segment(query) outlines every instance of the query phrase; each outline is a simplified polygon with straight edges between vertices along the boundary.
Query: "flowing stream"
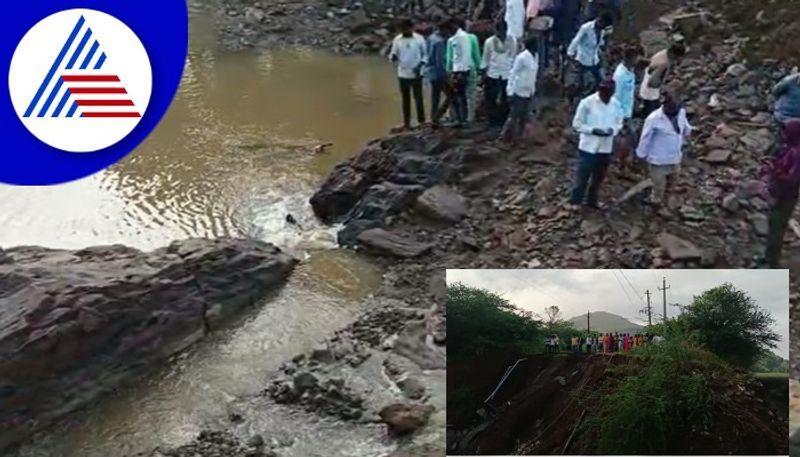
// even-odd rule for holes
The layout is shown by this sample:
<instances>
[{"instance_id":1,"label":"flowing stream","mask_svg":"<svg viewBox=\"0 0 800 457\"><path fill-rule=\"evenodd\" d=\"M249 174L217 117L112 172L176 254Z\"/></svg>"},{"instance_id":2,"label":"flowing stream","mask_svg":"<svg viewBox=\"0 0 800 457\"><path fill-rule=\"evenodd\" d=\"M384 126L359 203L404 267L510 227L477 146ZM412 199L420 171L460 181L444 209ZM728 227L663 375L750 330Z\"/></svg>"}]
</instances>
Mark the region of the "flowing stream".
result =
<instances>
[{"instance_id":1,"label":"flowing stream","mask_svg":"<svg viewBox=\"0 0 800 457\"><path fill-rule=\"evenodd\" d=\"M220 47L211 22L213 0L190 0L190 51L181 89L160 126L140 147L118 165L86 179L54 187L0 187L0 246L33 244L59 248L80 248L92 245L120 243L148 250L185 237L252 236L278 244L304 260L285 287L224 331L216 333L147 378L107 396L38 436L20 450L20 457L110 457L151 449L158 444L177 445L190 441L204 427L225 426L235 398L257 395L272 370L350 322L360 310L361 300L377 289L381 274L367 259L335 248L335 231L316 222L307 202L316 185L335 163L359 150L369 139L382 135L397 119L396 82L392 67L380 58L347 58L306 51L278 52L264 51L228 52ZM387 447L378 429L359 428L276 407L259 412L259 425L300 438L282 456L383 456ZM321 153L313 152L317 144L333 143ZM286 214L292 214L300 226L286 223Z\"/></svg>"}]
</instances>

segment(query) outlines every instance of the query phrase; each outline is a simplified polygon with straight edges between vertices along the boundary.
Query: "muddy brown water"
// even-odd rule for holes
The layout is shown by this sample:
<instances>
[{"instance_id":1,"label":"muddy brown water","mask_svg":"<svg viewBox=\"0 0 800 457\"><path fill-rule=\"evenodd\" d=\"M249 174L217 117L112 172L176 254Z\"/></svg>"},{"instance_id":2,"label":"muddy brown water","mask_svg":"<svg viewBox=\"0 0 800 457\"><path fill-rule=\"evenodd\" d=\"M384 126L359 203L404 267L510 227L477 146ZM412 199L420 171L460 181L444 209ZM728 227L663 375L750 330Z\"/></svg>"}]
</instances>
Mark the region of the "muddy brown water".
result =
<instances>
[{"instance_id":1,"label":"muddy brown water","mask_svg":"<svg viewBox=\"0 0 800 457\"><path fill-rule=\"evenodd\" d=\"M304 260L283 290L226 330L217 333L156 373L103 399L39 435L19 451L20 456L109 457L150 449L157 445L179 445L192 439L203 427L224 427L234 398L254 395L263 387L270 372L351 321L360 310L360 302L380 285L380 272L366 259L335 248L335 230L317 223L307 202L316 184L337 163L397 122L396 84L393 69L381 58L346 58L308 51L265 52L229 52L220 48L211 23L213 0L190 0L190 51L181 89L160 126L134 153L108 170L82 180L55 187L0 187L0 246L32 244L69 249L116 242L148 250L184 237L253 236L278 244ZM275 407L267 411L243 411L245 416L259 414L258 423L296 438L296 444L282 453L287 456L385 455L386 447L379 429L358 428ZM312 152L316 144L333 143L322 155ZM298 219L299 227L285 223L287 213Z\"/></svg>"}]
</instances>

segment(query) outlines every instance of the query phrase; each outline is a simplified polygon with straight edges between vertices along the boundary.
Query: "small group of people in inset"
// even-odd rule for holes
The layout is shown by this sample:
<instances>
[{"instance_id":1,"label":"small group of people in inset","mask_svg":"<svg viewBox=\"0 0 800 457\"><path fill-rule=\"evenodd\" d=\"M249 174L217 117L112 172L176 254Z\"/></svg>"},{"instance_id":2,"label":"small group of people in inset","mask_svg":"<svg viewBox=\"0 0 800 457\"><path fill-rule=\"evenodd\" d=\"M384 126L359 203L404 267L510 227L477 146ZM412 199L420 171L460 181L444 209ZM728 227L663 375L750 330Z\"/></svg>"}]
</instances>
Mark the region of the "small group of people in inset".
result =
<instances>
[{"instance_id":1,"label":"small group of people in inset","mask_svg":"<svg viewBox=\"0 0 800 457\"><path fill-rule=\"evenodd\" d=\"M585 353L592 354L627 353L634 349L644 347L650 344L659 342L662 338L648 333L639 334L620 333L616 332L584 337L575 335L565 339L565 345L564 349L575 354ZM560 352L560 339L558 335L550 335L545 337L545 353L556 353Z\"/></svg>"}]
</instances>

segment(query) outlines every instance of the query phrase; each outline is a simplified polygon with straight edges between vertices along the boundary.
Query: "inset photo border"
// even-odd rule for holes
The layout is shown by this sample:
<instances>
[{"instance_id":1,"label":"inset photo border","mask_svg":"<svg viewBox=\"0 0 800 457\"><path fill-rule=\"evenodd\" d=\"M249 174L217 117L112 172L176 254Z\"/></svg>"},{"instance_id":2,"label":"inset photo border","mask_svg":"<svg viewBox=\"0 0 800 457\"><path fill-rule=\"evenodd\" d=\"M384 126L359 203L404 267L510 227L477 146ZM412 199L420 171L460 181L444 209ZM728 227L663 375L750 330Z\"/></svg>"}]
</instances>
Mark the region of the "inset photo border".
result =
<instances>
[{"instance_id":1,"label":"inset photo border","mask_svg":"<svg viewBox=\"0 0 800 457\"><path fill-rule=\"evenodd\" d=\"M451 270L447 270L448 396L447 455L789 455L789 393L789 270Z\"/></svg>"}]
</instances>

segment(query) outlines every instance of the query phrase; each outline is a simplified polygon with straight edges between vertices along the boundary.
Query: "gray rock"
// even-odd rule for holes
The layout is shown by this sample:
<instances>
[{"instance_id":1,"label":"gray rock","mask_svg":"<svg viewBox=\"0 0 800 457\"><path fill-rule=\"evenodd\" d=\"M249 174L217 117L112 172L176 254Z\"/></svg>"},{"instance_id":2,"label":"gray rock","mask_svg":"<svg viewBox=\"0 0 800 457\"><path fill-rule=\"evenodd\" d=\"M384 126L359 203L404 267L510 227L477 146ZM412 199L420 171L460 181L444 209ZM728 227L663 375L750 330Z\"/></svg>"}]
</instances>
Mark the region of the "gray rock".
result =
<instances>
[{"instance_id":1,"label":"gray rock","mask_svg":"<svg viewBox=\"0 0 800 457\"><path fill-rule=\"evenodd\" d=\"M13 386L13 408L0 408L0 450L25 437L31 432L82 406L203 338L208 327L209 309L216 323L233 316L282 283L293 269L296 261L276 247L259 240L223 239L188 239L148 253L119 245L95 247L74 251L29 247L8 249L4 252L14 262L0 264L0 379L0 386Z\"/></svg>"},{"instance_id":2,"label":"gray rock","mask_svg":"<svg viewBox=\"0 0 800 457\"><path fill-rule=\"evenodd\" d=\"M423 194L419 196L416 202L416 209L420 214L438 221L457 222L464 218L468 213L467 200L448 186L438 185L426 190Z\"/></svg>"},{"instance_id":3,"label":"gray rock","mask_svg":"<svg viewBox=\"0 0 800 457\"><path fill-rule=\"evenodd\" d=\"M714 164L718 164L725 163L729 161L732 154L731 150L717 149L718 150L713 150L705 156L702 160Z\"/></svg>"},{"instance_id":4,"label":"gray rock","mask_svg":"<svg viewBox=\"0 0 800 457\"><path fill-rule=\"evenodd\" d=\"M247 442L247 445L254 448L258 448L263 447L265 443L263 438L261 435L257 434L249 438Z\"/></svg>"},{"instance_id":5,"label":"gray rock","mask_svg":"<svg viewBox=\"0 0 800 457\"><path fill-rule=\"evenodd\" d=\"M756 233L760 236L767 236L769 232L769 224L767 216L763 214L757 213L759 214L752 214L749 219Z\"/></svg>"},{"instance_id":6,"label":"gray rock","mask_svg":"<svg viewBox=\"0 0 800 457\"><path fill-rule=\"evenodd\" d=\"M724 197L722 202L722 206L726 211L731 212L735 212L739 209L739 205L738 198L735 194L729 194Z\"/></svg>"},{"instance_id":7,"label":"gray rock","mask_svg":"<svg viewBox=\"0 0 800 457\"><path fill-rule=\"evenodd\" d=\"M698 260L702 257L702 253L695 245L688 241L666 232L662 232L658 237L658 241L660 245L671 259L675 261L685 261Z\"/></svg>"},{"instance_id":8,"label":"gray rock","mask_svg":"<svg viewBox=\"0 0 800 457\"><path fill-rule=\"evenodd\" d=\"M358 242L369 250L377 252L376 253L404 258L411 258L419 256L430 250L433 246L430 244L418 242L408 235L403 233L390 232L380 228L376 228L362 232L358 237Z\"/></svg>"},{"instance_id":9,"label":"gray rock","mask_svg":"<svg viewBox=\"0 0 800 457\"><path fill-rule=\"evenodd\" d=\"M298 393L301 393L314 388L318 385L318 378L314 374L307 372L303 372L294 376L293 380L293 384L295 389Z\"/></svg>"}]
</instances>

